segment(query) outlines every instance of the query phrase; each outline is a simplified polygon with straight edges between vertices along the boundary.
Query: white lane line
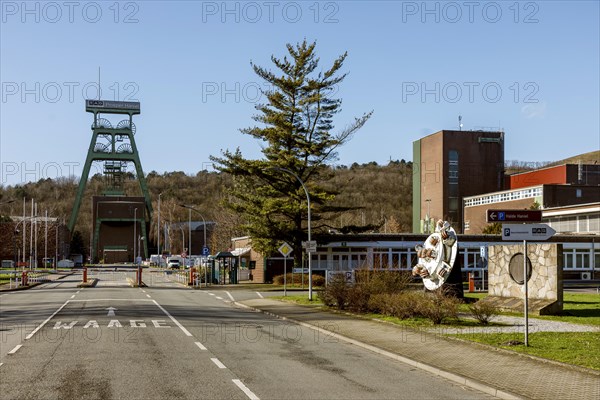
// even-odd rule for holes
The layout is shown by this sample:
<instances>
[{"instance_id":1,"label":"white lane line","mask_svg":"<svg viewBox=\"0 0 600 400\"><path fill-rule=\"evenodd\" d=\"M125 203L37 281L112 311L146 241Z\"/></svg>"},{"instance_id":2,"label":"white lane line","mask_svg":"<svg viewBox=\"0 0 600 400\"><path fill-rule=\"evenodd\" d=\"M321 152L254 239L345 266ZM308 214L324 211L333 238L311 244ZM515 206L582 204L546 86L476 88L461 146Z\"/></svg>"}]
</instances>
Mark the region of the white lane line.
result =
<instances>
[{"instance_id":1,"label":"white lane line","mask_svg":"<svg viewBox=\"0 0 600 400\"><path fill-rule=\"evenodd\" d=\"M7 353L9 354L14 354L24 345L20 344L16 346L12 350Z\"/></svg>"},{"instance_id":2,"label":"white lane line","mask_svg":"<svg viewBox=\"0 0 600 400\"><path fill-rule=\"evenodd\" d=\"M222 369L226 369L227 367L217 358L211 358L211 362L212 360L214 364L217 365L218 368Z\"/></svg>"},{"instance_id":3,"label":"white lane line","mask_svg":"<svg viewBox=\"0 0 600 400\"><path fill-rule=\"evenodd\" d=\"M180 323L165 309L155 300L151 300L174 322L186 335L187 336L192 336L192 334Z\"/></svg>"},{"instance_id":4,"label":"white lane line","mask_svg":"<svg viewBox=\"0 0 600 400\"><path fill-rule=\"evenodd\" d=\"M218 296L217 295L216 299L223 300L223 298Z\"/></svg>"},{"instance_id":5,"label":"white lane line","mask_svg":"<svg viewBox=\"0 0 600 400\"><path fill-rule=\"evenodd\" d=\"M149 298L150 298L152 297L148 294L145 295Z\"/></svg>"},{"instance_id":6,"label":"white lane line","mask_svg":"<svg viewBox=\"0 0 600 400\"><path fill-rule=\"evenodd\" d=\"M195 342L195 343L200 349L201 350L206 351L207 349L203 344L199 342Z\"/></svg>"},{"instance_id":7,"label":"white lane line","mask_svg":"<svg viewBox=\"0 0 600 400\"><path fill-rule=\"evenodd\" d=\"M112 298L114 299L107 298L105 299L95 299L75 300L68 300L68 302L83 302L104 301L114 301L133 302L137 301L146 302L150 302L154 300L142 299L133 299L129 298L121 299Z\"/></svg>"},{"instance_id":8,"label":"white lane line","mask_svg":"<svg viewBox=\"0 0 600 400\"><path fill-rule=\"evenodd\" d=\"M3 364L4 363L0 363L0 368Z\"/></svg>"},{"instance_id":9,"label":"white lane line","mask_svg":"<svg viewBox=\"0 0 600 400\"><path fill-rule=\"evenodd\" d=\"M231 301L235 301L235 300L229 291L225 291L225 292L229 297L231 300Z\"/></svg>"},{"instance_id":10,"label":"white lane line","mask_svg":"<svg viewBox=\"0 0 600 400\"><path fill-rule=\"evenodd\" d=\"M258 396L257 396L247 387L238 379L232 379L233 383L237 386L246 394L249 399L254 400L260 400Z\"/></svg>"},{"instance_id":11,"label":"white lane line","mask_svg":"<svg viewBox=\"0 0 600 400\"><path fill-rule=\"evenodd\" d=\"M71 301L67 300L64 304L57 309L53 314L44 321L33 331L28 335L24 338L27 340L34 336L41 328L59 312Z\"/></svg>"},{"instance_id":12,"label":"white lane line","mask_svg":"<svg viewBox=\"0 0 600 400\"><path fill-rule=\"evenodd\" d=\"M80 293L80 290L79 290L75 293L78 294Z\"/></svg>"},{"instance_id":13,"label":"white lane line","mask_svg":"<svg viewBox=\"0 0 600 400\"><path fill-rule=\"evenodd\" d=\"M264 298L262 294L261 293L257 291L256 294L257 292L257 294L261 299Z\"/></svg>"},{"instance_id":14,"label":"white lane line","mask_svg":"<svg viewBox=\"0 0 600 400\"><path fill-rule=\"evenodd\" d=\"M142 289L141 291L144 293L146 293L146 291Z\"/></svg>"},{"instance_id":15,"label":"white lane line","mask_svg":"<svg viewBox=\"0 0 600 400\"><path fill-rule=\"evenodd\" d=\"M75 294L70 297L72 300L75 296Z\"/></svg>"},{"instance_id":16,"label":"white lane line","mask_svg":"<svg viewBox=\"0 0 600 400\"><path fill-rule=\"evenodd\" d=\"M208 295L215 296L215 294L213 293L207 293L210 294Z\"/></svg>"}]
</instances>

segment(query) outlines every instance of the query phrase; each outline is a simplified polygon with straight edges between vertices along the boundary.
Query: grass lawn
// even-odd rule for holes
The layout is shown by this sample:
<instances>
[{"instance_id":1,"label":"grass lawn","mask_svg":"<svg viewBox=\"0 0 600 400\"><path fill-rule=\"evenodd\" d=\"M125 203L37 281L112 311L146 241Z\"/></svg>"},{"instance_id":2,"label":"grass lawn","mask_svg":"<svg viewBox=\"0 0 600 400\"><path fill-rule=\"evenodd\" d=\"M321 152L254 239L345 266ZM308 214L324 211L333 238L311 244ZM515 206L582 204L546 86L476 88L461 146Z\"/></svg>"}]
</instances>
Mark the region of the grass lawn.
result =
<instances>
[{"instance_id":1,"label":"grass lawn","mask_svg":"<svg viewBox=\"0 0 600 400\"><path fill-rule=\"evenodd\" d=\"M600 332L538 332L529 334L529 346L525 348L524 344L510 345L507 342L514 341L522 343L524 338L522 333L466 334L454 335L450 335L459 338L486 344L518 352L575 365L600 370Z\"/></svg>"},{"instance_id":2,"label":"grass lawn","mask_svg":"<svg viewBox=\"0 0 600 400\"><path fill-rule=\"evenodd\" d=\"M313 293L313 297L312 301L308 301L308 296L305 294L295 294L284 296L270 296L269 299L284 301L304 305L321 306L325 306L318 297L317 293Z\"/></svg>"}]
</instances>

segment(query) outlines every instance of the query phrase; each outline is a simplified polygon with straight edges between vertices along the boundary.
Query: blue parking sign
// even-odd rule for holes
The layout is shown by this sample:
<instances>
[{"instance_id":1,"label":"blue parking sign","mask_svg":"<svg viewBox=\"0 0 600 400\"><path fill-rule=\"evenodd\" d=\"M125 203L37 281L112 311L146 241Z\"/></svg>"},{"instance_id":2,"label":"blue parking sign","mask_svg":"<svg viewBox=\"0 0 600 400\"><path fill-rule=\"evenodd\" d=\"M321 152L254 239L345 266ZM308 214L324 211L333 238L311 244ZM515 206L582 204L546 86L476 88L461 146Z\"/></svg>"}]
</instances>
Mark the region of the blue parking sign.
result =
<instances>
[{"instance_id":1,"label":"blue parking sign","mask_svg":"<svg viewBox=\"0 0 600 400\"><path fill-rule=\"evenodd\" d=\"M204 256L208 256L210 253L209 248L206 246L205 245L202 249L202 255Z\"/></svg>"}]
</instances>

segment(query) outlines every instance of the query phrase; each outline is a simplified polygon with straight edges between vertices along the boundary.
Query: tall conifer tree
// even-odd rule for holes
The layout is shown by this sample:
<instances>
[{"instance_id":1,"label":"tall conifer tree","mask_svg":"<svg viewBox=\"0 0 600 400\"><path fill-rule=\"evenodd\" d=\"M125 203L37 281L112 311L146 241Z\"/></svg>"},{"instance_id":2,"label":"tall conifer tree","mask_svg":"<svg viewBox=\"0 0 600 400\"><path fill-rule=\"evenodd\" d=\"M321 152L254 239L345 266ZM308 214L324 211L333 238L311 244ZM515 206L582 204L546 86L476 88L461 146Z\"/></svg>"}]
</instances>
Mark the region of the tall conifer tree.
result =
<instances>
[{"instance_id":1,"label":"tall conifer tree","mask_svg":"<svg viewBox=\"0 0 600 400\"><path fill-rule=\"evenodd\" d=\"M325 214L349 209L328 205L336 194L318 186L326 177L328 163L337 159L337 148L347 142L369 119L372 112L365 114L337 133L332 132L334 128L333 118L340 110L342 101L333 97L336 88L348 74L339 72L348 53L339 56L327 70L319 70L319 60L315 53L316 42L308 44L306 40L295 45L287 44L287 54L282 60L272 55L271 60L276 68L275 72L251 63L256 74L269 84L270 90L262 92L267 102L257 105L258 113L252 118L259 124L240 131L261 141L264 158L257 160L245 159L239 149L233 152L225 150L220 157L211 157L217 169L234 176L234 185L225 205L243 215L245 222L243 228L252 237L254 246L258 251L269 252L277 248L283 240L289 242L294 248L293 255L298 266L301 256L301 242L307 238L307 203L305 193L298 179L287 171L291 171L303 181L309 192L311 204L312 227L315 232L321 227L319 223Z\"/></svg>"}]
</instances>

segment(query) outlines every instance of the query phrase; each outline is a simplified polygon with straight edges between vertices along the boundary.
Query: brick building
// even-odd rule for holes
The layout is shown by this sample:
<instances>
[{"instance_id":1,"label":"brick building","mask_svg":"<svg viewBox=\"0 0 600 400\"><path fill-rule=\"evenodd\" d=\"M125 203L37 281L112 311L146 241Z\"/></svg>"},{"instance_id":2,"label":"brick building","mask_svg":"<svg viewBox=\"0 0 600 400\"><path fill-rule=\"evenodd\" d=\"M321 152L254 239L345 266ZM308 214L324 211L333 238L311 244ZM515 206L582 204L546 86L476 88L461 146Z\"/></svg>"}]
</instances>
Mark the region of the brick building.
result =
<instances>
[{"instance_id":1,"label":"brick building","mask_svg":"<svg viewBox=\"0 0 600 400\"><path fill-rule=\"evenodd\" d=\"M483 193L496 191L504 189L504 132L442 130L413 142L413 233L424 233L432 231L432 220L442 218L451 222L461 232L463 217L463 198Z\"/></svg>"}]
</instances>

